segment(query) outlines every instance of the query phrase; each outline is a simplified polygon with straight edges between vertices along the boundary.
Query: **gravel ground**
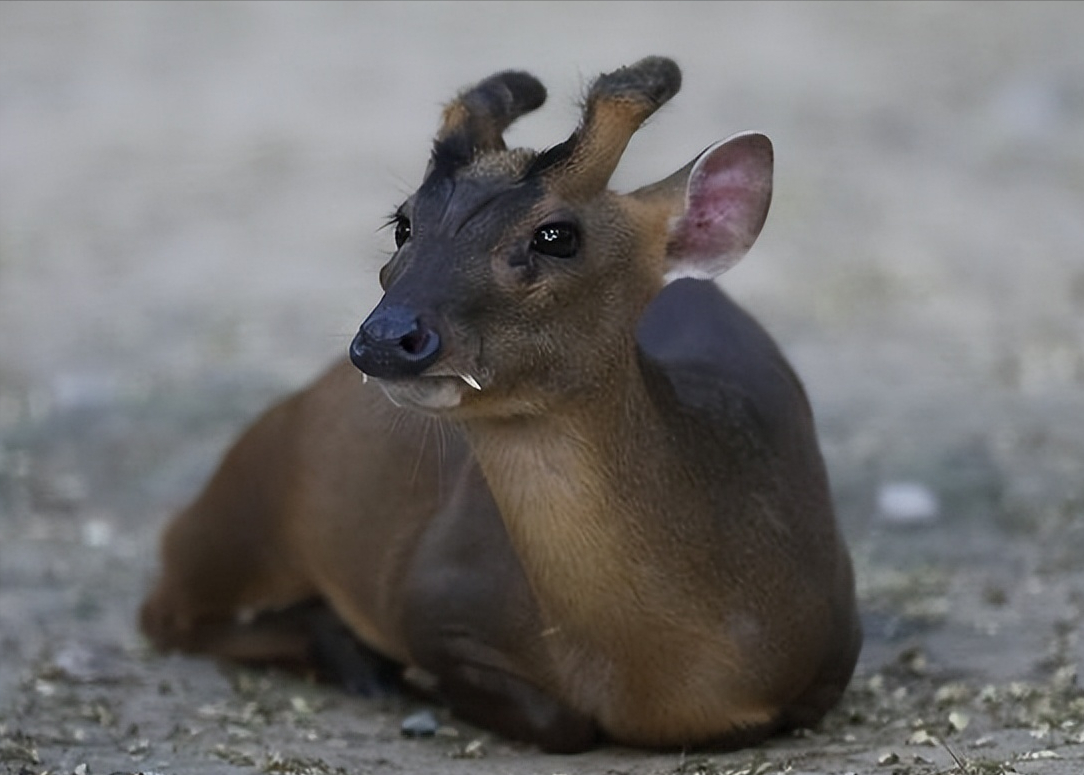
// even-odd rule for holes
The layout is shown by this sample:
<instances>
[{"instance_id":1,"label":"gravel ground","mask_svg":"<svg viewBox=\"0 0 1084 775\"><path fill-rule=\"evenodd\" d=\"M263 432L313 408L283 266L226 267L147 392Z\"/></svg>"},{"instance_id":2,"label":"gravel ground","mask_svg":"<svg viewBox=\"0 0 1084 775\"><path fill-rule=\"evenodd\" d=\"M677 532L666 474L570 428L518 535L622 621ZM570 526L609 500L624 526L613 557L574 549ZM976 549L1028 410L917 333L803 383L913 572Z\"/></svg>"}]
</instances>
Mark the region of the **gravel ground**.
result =
<instances>
[{"instance_id":1,"label":"gravel ground","mask_svg":"<svg viewBox=\"0 0 1084 775\"><path fill-rule=\"evenodd\" d=\"M1084 3L462 3L452 4L2 3L0 19L0 769L13 773L592 773L618 775L822 773L1073 773L1084 766L1084 351ZM536 72L550 88L550 106L510 132L511 142L538 147L563 139L576 121L575 101L593 75L654 53L674 56L685 69L685 90L635 138L614 183L624 189L663 177L717 138L752 127L770 134L777 152L775 203L759 245L722 283L776 335L805 379L815 405L843 524L855 556L868 641L855 680L839 709L817 730L728 755L656 754L611 748L575 757L544 756L451 721L432 740L402 740L398 723L418 707L407 700L373 703L290 677L150 653L133 626L134 611L154 572L156 538L169 515L193 495L235 433L274 397L304 384L342 350L378 294L375 273L390 247L383 216L420 177L440 104L462 86L509 66Z\"/></svg>"}]
</instances>

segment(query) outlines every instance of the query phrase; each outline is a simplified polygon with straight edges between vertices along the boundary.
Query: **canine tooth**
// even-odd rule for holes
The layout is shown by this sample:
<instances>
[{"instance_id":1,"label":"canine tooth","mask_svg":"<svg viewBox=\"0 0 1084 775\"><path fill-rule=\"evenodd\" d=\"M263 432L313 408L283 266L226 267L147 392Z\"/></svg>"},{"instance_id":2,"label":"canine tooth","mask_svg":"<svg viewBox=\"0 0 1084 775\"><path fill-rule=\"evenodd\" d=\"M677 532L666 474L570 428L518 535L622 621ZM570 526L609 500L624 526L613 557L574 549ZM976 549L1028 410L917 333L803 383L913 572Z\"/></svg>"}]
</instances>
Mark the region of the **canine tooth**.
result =
<instances>
[{"instance_id":1,"label":"canine tooth","mask_svg":"<svg viewBox=\"0 0 1084 775\"><path fill-rule=\"evenodd\" d=\"M481 391L481 387L477 380L473 377L467 374L462 374L458 374L462 380L471 387L476 390Z\"/></svg>"}]
</instances>

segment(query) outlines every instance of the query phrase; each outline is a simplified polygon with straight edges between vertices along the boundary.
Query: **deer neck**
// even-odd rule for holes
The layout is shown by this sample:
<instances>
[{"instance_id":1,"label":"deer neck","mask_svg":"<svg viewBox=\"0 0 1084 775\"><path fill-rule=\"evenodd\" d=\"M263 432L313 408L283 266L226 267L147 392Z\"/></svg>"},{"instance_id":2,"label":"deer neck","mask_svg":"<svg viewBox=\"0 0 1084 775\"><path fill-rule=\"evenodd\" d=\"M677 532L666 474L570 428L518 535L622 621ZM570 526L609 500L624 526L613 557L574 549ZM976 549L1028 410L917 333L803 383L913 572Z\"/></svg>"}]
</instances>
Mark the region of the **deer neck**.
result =
<instances>
[{"instance_id":1,"label":"deer neck","mask_svg":"<svg viewBox=\"0 0 1084 775\"><path fill-rule=\"evenodd\" d=\"M642 606L642 612L673 606L651 604L652 598L673 599L674 590L661 581L688 578L690 567L688 543L699 509L679 506L686 497L700 497L688 483L680 494L673 491L677 466L662 447L673 448L672 431L651 399L634 355L630 356L625 372L602 382L596 396L587 395L553 413L508 420L472 422L466 430L544 615L551 625L597 627L600 619L627 618L630 606ZM679 522L683 552L674 552L674 522ZM680 567L676 567L675 556L684 556Z\"/></svg>"}]
</instances>

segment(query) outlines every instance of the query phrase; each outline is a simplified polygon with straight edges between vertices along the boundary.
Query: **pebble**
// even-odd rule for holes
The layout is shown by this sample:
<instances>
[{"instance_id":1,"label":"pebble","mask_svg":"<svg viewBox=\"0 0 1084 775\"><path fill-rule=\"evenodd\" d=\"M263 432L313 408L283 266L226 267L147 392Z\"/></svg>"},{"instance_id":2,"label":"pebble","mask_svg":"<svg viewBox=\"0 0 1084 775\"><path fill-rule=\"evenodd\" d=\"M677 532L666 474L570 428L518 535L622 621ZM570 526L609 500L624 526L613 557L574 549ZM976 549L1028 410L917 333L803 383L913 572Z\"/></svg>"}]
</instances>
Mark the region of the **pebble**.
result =
<instances>
[{"instance_id":1,"label":"pebble","mask_svg":"<svg viewBox=\"0 0 1084 775\"><path fill-rule=\"evenodd\" d=\"M46 668L48 673L47 678L85 684L105 684L122 682L130 676L127 668L128 658L120 648L110 644L75 642L61 645Z\"/></svg>"},{"instance_id":2,"label":"pebble","mask_svg":"<svg viewBox=\"0 0 1084 775\"><path fill-rule=\"evenodd\" d=\"M82 540L85 546L96 548L108 547L112 542L115 534L114 526L106 520L94 518L83 523L81 531L82 535Z\"/></svg>"},{"instance_id":3,"label":"pebble","mask_svg":"<svg viewBox=\"0 0 1084 775\"><path fill-rule=\"evenodd\" d=\"M941 510L940 502L936 494L924 484L919 482L900 481L887 483L881 486L877 498L877 510L879 518L884 523L900 526L919 526L933 523L939 518Z\"/></svg>"},{"instance_id":4,"label":"pebble","mask_svg":"<svg viewBox=\"0 0 1084 775\"><path fill-rule=\"evenodd\" d=\"M400 733L407 737L427 737L435 735L440 726L434 714L428 710L423 710L412 714L404 719L401 724Z\"/></svg>"}]
</instances>

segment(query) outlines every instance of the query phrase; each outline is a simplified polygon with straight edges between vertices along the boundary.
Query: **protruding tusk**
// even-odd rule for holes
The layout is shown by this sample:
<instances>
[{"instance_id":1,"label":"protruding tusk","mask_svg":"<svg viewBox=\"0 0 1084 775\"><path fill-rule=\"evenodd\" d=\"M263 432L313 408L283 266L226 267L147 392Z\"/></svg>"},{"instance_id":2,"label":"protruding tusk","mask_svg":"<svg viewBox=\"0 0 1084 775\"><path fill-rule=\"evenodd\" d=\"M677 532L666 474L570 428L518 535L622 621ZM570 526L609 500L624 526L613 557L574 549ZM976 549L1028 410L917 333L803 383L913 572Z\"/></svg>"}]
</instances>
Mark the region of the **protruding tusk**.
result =
<instances>
[{"instance_id":1,"label":"protruding tusk","mask_svg":"<svg viewBox=\"0 0 1084 775\"><path fill-rule=\"evenodd\" d=\"M468 385L472 388L478 391L482 390L481 386L475 378L467 374L459 373L459 377Z\"/></svg>"},{"instance_id":2,"label":"protruding tusk","mask_svg":"<svg viewBox=\"0 0 1084 775\"><path fill-rule=\"evenodd\" d=\"M368 376L365 372L361 372L362 382L362 384L366 384L368 380Z\"/></svg>"}]
</instances>

